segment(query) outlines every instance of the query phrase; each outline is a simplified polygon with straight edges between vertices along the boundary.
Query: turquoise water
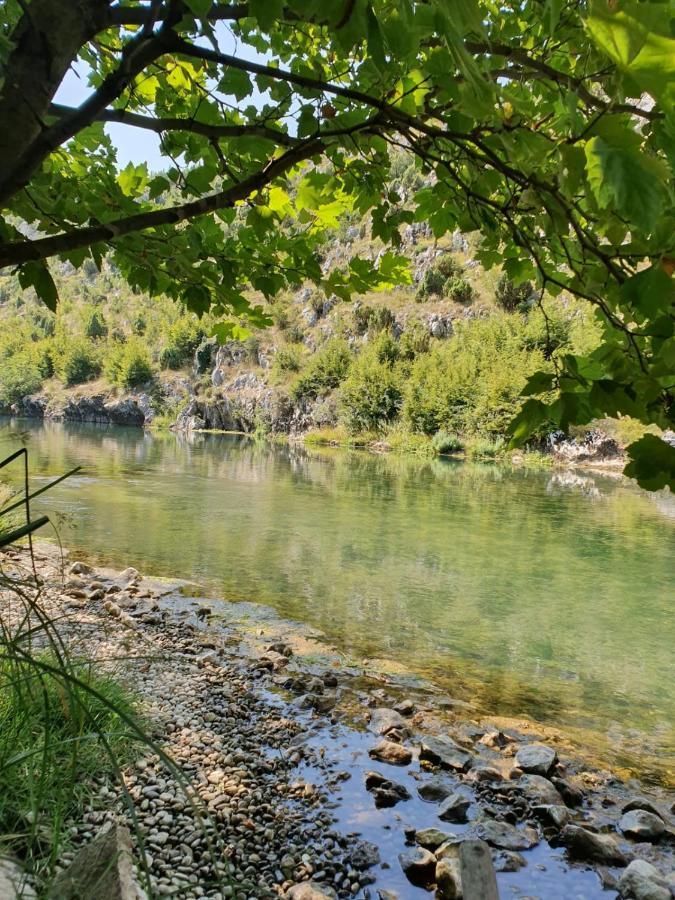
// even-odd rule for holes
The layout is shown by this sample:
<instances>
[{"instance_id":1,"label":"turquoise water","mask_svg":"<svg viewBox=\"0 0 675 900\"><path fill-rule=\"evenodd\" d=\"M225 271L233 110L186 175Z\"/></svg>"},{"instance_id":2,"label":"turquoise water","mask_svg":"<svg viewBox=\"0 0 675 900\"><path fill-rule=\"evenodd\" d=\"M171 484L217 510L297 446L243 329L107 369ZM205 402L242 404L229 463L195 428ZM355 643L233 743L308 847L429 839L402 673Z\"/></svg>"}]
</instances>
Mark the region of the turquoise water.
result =
<instances>
[{"instance_id":1,"label":"turquoise water","mask_svg":"<svg viewBox=\"0 0 675 900\"><path fill-rule=\"evenodd\" d=\"M84 471L48 494L42 506L51 513L63 544L119 566L133 565L147 573L186 577L229 599L265 602L282 614L320 628L336 644L359 660L372 657L391 659L493 715L525 717L565 728L603 760L660 781L672 777L675 700L675 620L672 613L675 590L675 498L669 494L648 495L621 479L479 465L262 444L234 436L204 435L192 439L120 428L16 422L3 427L3 451L17 441L10 428L27 431L34 485L79 463Z\"/></svg>"}]
</instances>

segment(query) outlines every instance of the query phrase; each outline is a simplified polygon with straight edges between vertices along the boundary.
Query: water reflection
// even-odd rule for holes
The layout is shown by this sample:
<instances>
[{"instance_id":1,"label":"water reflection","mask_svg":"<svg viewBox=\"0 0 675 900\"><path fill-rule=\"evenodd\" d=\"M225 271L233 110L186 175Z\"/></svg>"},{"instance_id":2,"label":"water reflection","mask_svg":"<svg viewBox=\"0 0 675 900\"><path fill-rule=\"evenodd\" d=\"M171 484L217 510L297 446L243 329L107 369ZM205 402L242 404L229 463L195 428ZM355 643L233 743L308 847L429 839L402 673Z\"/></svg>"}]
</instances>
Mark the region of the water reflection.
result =
<instances>
[{"instance_id":1,"label":"water reflection","mask_svg":"<svg viewBox=\"0 0 675 900\"><path fill-rule=\"evenodd\" d=\"M195 579L230 598L268 602L285 615L312 623L356 657L391 657L492 713L522 715L588 730L609 759L664 775L672 739L675 629L672 614L673 496L648 495L613 477L456 463L261 444L242 438L207 435L193 437L89 426L21 423L29 428L33 470L42 478L81 463L84 472L46 500L48 507L68 515L60 524L62 542L123 565Z\"/></svg>"}]
</instances>

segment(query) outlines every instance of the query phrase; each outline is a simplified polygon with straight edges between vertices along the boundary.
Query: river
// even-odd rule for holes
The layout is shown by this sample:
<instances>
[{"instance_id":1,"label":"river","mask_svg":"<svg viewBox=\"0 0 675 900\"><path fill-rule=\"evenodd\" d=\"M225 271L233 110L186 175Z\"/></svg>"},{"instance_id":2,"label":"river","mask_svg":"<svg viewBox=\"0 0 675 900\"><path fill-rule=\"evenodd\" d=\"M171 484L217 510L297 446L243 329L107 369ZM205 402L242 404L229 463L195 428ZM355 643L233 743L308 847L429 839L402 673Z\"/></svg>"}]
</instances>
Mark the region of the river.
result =
<instances>
[{"instance_id":1,"label":"river","mask_svg":"<svg viewBox=\"0 0 675 900\"><path fill-rule=\"evenodd\" d=\"M28 442L33 487L77 464L84 469L35 504L49 512L64 545L105 562L154 574L190 579L213 595L268 604L284 616L313 625L355 660L384 659L472 704L480 714L523 717L565 729L577 744L600 761L654 782L672 781L675 709L675 566L675 498L668 493L646 494L619 477L477 464L269 444L229 435L198 435L192 439L144 430L18 421L1 425L3 453L18 445L19 430Z\"/></svg>"}]
</instances>

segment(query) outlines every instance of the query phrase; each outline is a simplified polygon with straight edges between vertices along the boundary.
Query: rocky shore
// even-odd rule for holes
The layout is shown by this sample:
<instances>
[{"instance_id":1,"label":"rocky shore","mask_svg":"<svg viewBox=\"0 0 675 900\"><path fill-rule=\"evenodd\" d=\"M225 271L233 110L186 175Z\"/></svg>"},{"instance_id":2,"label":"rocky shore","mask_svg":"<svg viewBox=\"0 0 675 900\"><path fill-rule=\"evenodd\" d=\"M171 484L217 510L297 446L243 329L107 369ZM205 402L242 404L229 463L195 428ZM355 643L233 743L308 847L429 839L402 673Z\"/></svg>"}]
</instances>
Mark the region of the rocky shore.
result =
<instances>
[{"instance_id":1,"label":"rocky shore","mask_svg":"<svg viewBox=\"0 0 675 900\"><path fill-rule=\"evenodd\" d=\"M42 544L37 553L41 608L60 619L60 632L73 654L96 661L135 689L157 745L176 762L173 769L147 748L123 774L130 805L114 783L102 778L96 785L82 820L71 822L72 847L59 862L62 872L55 897L87 897L69 882L84 848L110 823L131 826L134 862L147 871L154 896L315 900L325 897L403 898L434 895L441 900L478 898L467 877L462 848L488 845L501 897L559 898L623 897L638 900L668 900L675 896L675 840L673 795L634 783L627 784L569 754L564 743L532 724L466 720L466 712L448 698L449 717L430 696L396 681L340 665L338 655L309 632L250 606L190 596L188 586L142 578L133 568L118 572L77 561L64 563L54 548ZM4 574L26 567L26 553L20 550L4 553ZM3 603L3 625L12 627L11 613Z\"/></svg>"}]
</instances>

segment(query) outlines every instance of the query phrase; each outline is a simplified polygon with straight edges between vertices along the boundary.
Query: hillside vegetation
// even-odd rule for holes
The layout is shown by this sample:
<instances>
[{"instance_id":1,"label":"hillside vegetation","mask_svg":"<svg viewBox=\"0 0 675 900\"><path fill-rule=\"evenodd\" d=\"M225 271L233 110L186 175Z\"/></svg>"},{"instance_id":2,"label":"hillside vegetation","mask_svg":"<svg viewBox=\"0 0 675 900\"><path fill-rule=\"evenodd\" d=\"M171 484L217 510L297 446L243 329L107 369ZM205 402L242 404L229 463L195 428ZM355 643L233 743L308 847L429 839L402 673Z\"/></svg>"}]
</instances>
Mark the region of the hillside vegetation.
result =
<instances>
[{"instance_id":1,"label":"hillside vegetation","mask_svg":"<svg viewBox=\"0 0 675 900\"><path fill-rule=\"evenodd\" d=\"M552 371L564 354L589 352L600 338L590 307L568 297L540 297L528 283L516 285L503 275L485 272L473 258L472 242L457 233L451 240L434 241L424 226L406 231L403 248L410 262L411 284L388 292L363 294L348 304L308 286L263 305L272 324L220 345L212 335L215 322L208 314L200 319L173 300L134 294L107 261L98 270L92 261L81 275L65 264L55 274L61 300L54 315L29 291L21 290L13 276L0 277L0 401L6 409L37 393L45 397L48 411L69 395L145 393L151 398L155 424L172 425L183 412L183 426L191 424L184 410L197 415L191 427L214 427L206 411L238 396L243 385L249 399L249 415L237 425L244 430L303 432L308 440L353 443L383 442L394 448L430 452L468 451L490 456L505 448L507 428L522 403L521 394L527 380L536 371ZM365 225L346 218L325 240L322 264L328 269L353 252L374 260L380 251ZM260 400L261 394L295 415L276 417Z\"/></svg>"}]
</instances>

